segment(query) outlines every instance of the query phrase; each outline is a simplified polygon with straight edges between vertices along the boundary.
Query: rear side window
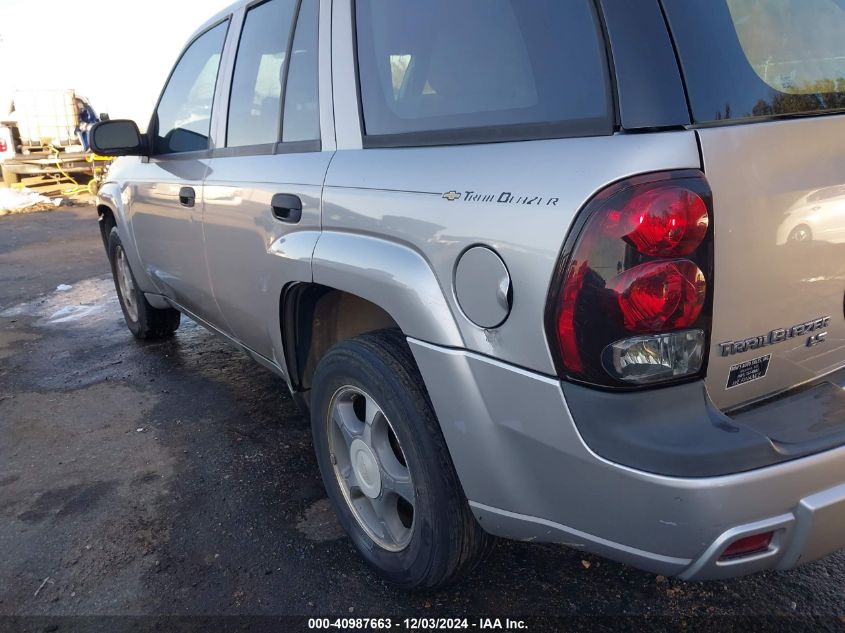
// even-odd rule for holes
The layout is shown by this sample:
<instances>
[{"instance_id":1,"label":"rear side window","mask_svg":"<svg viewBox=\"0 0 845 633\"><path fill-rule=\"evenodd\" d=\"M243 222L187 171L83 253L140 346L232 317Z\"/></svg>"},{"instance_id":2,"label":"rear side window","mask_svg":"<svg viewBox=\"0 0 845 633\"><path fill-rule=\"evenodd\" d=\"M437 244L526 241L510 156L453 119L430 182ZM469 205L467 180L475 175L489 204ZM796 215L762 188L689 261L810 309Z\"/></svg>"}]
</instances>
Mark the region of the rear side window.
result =
<instances>
[{"instance_id":1,"label":"rear side window","mask_svg":"<svg viewBox=\"0 0 845 633\"><path fill-rule=\"evenodd\" d=\"M196 39L187 49L177 64L162 95L156 111L154 148L156 154L163 154L207 150L209 145L211 114L222 51L228 27L228 21L211 29Z\"/></svg>"},{"instance_id":2,"label":"rear side window","mask_svg":"<svg viewBox=\"0 0 845 633\"><path fill-rule=\"evenodd\" d=\"M356 0L356 18L359 76L365 132L368 137L415 134L422 141L498 140L612 133L612 122L606 57L592 0L450 0Z\"/></svg>"},{"instance_id":3,"label":"rear side window","mask_svg":"<svg viewBox=\"0 0 845 633\"><path fill-rule=\"evenodd\" d=\"M662 0L678 48L695 121L700 123L817 113L845 109L845 0Z\"/></svg>"},{"instance_id":4,"label":"rear side window","mask_svg":"<svg viewBox=\"0 0 845 633\"><path fill-rule=\"evenodd\" d=\"M301 6L291 53L290 69L288 73L284 104L283 142L299 142L320 140L318 85L318 0L303 0Z\"/></svg>"},{"instance_id":5,"label":"rear side window","mask_svg":"<svg viewBox=\"0 0 845 633\"><path fill-rule=\"evenodd\" d=\"M247 12L238 50L231 88L227 135L227 147L236 147L277 143L281 122L281 99L289 35L296 8L296 0L271 0L251 9Z\"/></svg>"}]
</instances>

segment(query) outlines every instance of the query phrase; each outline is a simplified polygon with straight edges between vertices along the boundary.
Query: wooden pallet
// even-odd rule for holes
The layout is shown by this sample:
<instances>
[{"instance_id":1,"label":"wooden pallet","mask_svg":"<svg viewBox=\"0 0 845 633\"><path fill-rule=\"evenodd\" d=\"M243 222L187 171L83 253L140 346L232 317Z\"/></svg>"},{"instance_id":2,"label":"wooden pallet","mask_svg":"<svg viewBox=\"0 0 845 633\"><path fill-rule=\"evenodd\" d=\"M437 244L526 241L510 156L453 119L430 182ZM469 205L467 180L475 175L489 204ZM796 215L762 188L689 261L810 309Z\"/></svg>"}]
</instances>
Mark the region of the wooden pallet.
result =
<instances>
[{"instance_id":1,"label":"wooden pallet","mask_svg":"<svg viewBox=\"0 0 845 633\"><path fill-rule=\"evenodd\" d=\"M28 188L42 195L49 197L65 197L64 191L78 187L73 181L64 178L57 180L50 177L36 176L34 177L25 178L20 182L21 186ZM85 176L79 176L77 182L80 184L88 183L89 177Z\"/></svg>"}]
</instances>

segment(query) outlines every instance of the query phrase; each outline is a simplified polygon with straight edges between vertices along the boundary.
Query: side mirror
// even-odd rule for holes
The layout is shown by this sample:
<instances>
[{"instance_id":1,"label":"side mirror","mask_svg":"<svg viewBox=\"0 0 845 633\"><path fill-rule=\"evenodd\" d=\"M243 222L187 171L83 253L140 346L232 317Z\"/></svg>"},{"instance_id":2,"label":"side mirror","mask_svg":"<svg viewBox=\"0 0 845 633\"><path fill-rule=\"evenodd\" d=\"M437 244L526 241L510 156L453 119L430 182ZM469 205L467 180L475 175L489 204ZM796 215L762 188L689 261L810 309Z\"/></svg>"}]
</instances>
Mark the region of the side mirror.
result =
<instances>
[{"instance_id":1,"label":"side mirror","mask_svg":"<svg viewBox=\"0 0 845 633\"><path fill-rule=\"evenodd\" d=\"M103 156L142 156L147 155L147 150L145 140L141 135L136 124L129 120L109 120L99 122L92 126L89 136L90 147L93 153Z\"/></svg>"}]
</instances>

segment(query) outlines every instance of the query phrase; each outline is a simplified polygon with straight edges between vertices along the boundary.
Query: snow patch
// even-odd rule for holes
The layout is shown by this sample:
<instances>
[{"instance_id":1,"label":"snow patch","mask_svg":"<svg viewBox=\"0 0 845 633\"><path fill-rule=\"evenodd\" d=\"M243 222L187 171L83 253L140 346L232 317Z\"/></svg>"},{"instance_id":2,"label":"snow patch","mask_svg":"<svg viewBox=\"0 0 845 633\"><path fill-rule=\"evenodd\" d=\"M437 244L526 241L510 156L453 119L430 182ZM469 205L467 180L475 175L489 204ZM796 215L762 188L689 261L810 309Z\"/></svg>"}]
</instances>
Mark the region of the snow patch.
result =
<instances>
[{"instance_id":1,"label":"snow patch","mask_svg":"<svg viewBox=\"0 0 845 633\"><path fill-rule=\"evenodd\" d=\"M73 325L82 326L99 325L106 321L111 321L121 316L120 307L111 277L84 280L72 286L65 284L59 285L54 293L0 311L0 317L6 318L23 317L33 317L37 319L34 325L41 326L66 326Z\"/></svg>"}]
</instances>

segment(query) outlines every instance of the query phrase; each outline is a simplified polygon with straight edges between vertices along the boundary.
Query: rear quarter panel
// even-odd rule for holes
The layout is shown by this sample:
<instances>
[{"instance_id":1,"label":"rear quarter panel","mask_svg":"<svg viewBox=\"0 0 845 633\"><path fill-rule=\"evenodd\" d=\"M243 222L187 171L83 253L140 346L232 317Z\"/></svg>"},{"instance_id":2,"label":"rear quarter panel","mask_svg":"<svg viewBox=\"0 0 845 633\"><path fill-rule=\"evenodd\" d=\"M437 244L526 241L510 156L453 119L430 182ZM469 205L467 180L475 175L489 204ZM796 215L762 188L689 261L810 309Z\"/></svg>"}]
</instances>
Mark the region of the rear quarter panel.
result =
<instances>
[{"instance_id":1,"label":"rear quarter panel","mask_svg":"<svg viewBox=\"0 0 845 633\"><path fill-rule=\"evenodd\" d=\"M544 329L544 315L549 287L563 243L578 211L594 194L609 184L635 174L672 169L701 168L695 133L683 131L642 135L620 134L614 136L444 147L338 150L329 170L323 197L323 231L328 232L359 234L390 240L416 252L428 263L448 304L466 348L551 375L555 371ZM505 323L496 329L481 329L462 314L453 289L454 265L466 248L484 243L498 252L509 270L513 285L513 310ZM319 261L315 261L315 278L319 273ZM452 341L428 341L448 345Z\"/></svg>"}]
</instances>

